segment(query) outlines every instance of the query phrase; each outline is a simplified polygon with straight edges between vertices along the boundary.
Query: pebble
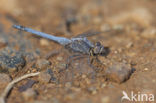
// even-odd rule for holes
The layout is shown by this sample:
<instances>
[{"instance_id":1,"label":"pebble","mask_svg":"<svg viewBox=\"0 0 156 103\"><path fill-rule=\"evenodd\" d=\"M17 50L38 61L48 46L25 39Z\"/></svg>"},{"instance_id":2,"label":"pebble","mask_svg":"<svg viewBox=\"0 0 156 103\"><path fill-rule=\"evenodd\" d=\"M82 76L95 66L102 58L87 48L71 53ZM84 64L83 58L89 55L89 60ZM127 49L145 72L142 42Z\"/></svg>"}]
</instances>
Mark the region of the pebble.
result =
<instances>
[{"instance_id":1,"label":"pebble","mask_svg":"<svg viewBox=\"0 0 156 103\"><path fill-rule=\"evenodd\" d=\"M3 85L9 84L7 83L11 82L11 80L10 76L4 73L0 73L0 83L1 87Z\"/></svg>"},{"instance_id":2,"label":"pebble","mask_svg":"<svg viewBox=\"0 0 156 103\"><path fill-rule=\"evenodd\" d=\"M100 24L102 22L102 18L100 17L95 17L94 19L93 17L93 22L96 24Z\"/></svg>"},{"instance_id":3,"label":"pebble","mask_svg":"<svg viewBox=\"0 0 156 103\"><path fill-rule=\"evenodd\" d=\"M84 74L82 76L83 80L84 79L88 76Z\"/></svg>"},{"instance_id":4,"label":"pebble","mask_svg":"<svg viewBox=\"0 0 156 103\"><path fill-rule=\"evenodd\" d=\"M49 41L45 39L41 38L40 41L40 45L43 46L49 46Z\"/></svg>"},{"instance_id":5,"label":"pebble","mask_svg":"<svg viewBox=\"0 0 156 103\"><path fill-rule=\"evenodd\" d=\"M19 52L12 50L10 48L5 50L4 50L0 52L0 72L10 72L8 73L16 72L20 70L24 67L26 62L22 54Z\"/></svg>"},{"instance_id":6,"label":"pebble","mask_svg":"<svg viewBox=\"0 0 156 103\"><path fill-rule=\"evenodd\" d=\"M68 101L70 100L74 100L75 96L76 98L75 93L68 93L70 94L66 94L64 99Z\"/></svg>"},{"instance_id":7,"label":"pebble","mask_svg":"<svg viewBox=\"0 0 156 103\"><path fill-rule=\"evenodd\" d=\"M154 78L152 81L154 84L156 81Z\"/></svg>"},{"instance_id":8,"label":"pebble","mask_svg":"<svg viewBox=\"0 0 156 103\"><path fill-rule=\"evenodd\" d=\"M37 58L38 57L40 56L36 55L38 54L34 52L32 53L25 53L25 59L27 63L30 62L31 62Z\"/></svg>"},{"instance_id":9,"label":"pebble","mask_svg":"<svg viewBox=\"0 0 156 103\"><path fill-rule=\"evenodd\" d=\"M112 29L116 30L117 31L122 31L124 28L124 26L120 24L115 24L117 25L113 25Z\"/></svg>"},{"instance_id":10,"label":"pebble","mask_svg":"<svg viewBox=\"0 0 156 103\"><path fill-rule=\"evenodd\" d=\"M107 95L106 97L102 97L101 102L104 103L109 103L110 99Z\"/></svg>"},{"instance_id":11,"label":"pebble","mask_svg":"<svg viewBox=\"0 0 156 103\"><path fill-rule=\"evenodd\" d=\"M37 95L37 93L34 89L30 88L28 89L22 93L23 96L25 100L32 99L36 97Z\"/></svg>"},{"instance_id":12,"label":"pebble","mask_svg":"<svg viewBox=\"0 0 156 103\"><path fill-rule=\"evenodd\" d=\"M132 47L133 47L133 43L131 42L130 42L126 45L126 49L127 47L128 49Z\"/></svg>"},{"instance_id":13,"label":"pebble","mask_svg":"<svg viewBox=\"0 0 156 103\"><path fill-rule=\"evenodd\" d=\"M52 98L50 103L60 103L60 101L56 98Z\"/></svg>"},{"instance_id":14,"label":"pebble","mask_svg":"<svg viewBox=\"0 0 156 103\"><path fill-rule=\"evenodd\" d=\"M106 86L106 84L104 83L102 83L101 88L105 88Z\"/></svg>"},{"instance_id":15,"label":"pebble","mask_svg":"<svg viewBox=\"0 0 156 103\"><path fill-rule=\"evenodd\" d=\"M63 57L59 57L61 56L57 57L58 62L59 61L62 61L63 59Z\"/></svg>"},{"instance_id":16,"label":"pebble","mask_svg":"<svg viewBox=\"0 0 156 103\"><path fill-rule=\"evenodd\" d=\"M56 68L62 69L66 68L66 64L64 63L59 63Z\"/></svg>"},{"instance_id":17,"label":"pebble","mask_svg":"<svg viewBox=\"0 0 156 103\"><path fill-rule=\"evenodd\" d=\"M106 32L111 31L111 28L109 24L103 24L104 25L101 25L100 29L102 30L100 31Z\"/></svg>"},{"instance_id":18,"label":"pebble","mask_svg":"<svg viewBox=\"0 0 156 103\"><path fill-rule=\"evenodd\" d=\"M145 29L141 34L141 36L145 38L150 38L148 39L153 38L156 36L156 30L153 26L152 28Z\"/></svg>"},{"instance_id":19,"label":"pebble","mask_svg":"<svg viewBox=\"0 0 156 103\"><path fill-rule=\"evenodd\" d=\"M146 71L150 70L148 68L144 68L145 72Z\"/></svg>"},{"instance_id":20,"label":"pebble","mask_svg":"<svg viewBox=\"0 0 156 103\"><path fill-rule=\"evenodd\" d=\"M97 93L97 91L96 87L89 87L88 90L92 95L93 93L93 95Z\"/></svg>"},{"instance_id":21,"label":"pebble","mask_svg":"<svg viewBox=\"0 0 156 103\"><path fill-rule=\"evenodd\" d=\"M72 84L71 82L67 82L66 84L65 82L65 87L68 88L69 88L73 85Z\"/></svg>"},{"instance_id":22,"label":"pebble","mask_svg":"<svg viewBox=\"0 0 156 103\"><path fill-rule=\"evenodd\" d=\"M81 88L75 87L70 88L75 92L81 92Z\"/></svg>"},{"instance_id":23,"label":"pebble","mask_svg":"<svg viewBox=\"0 0 156 103\"><path fill-rule=\"evenodd\" d=\"M124 63L114 63L114 64L106 69L105 74L106 72L106 77L110 80L118 83L122 83L128 79L132 73L132 70L130 66Z\"/></svg>"},{"instance_id":24,"label":"pebble","mask_svg":"<svg viewBox=\"0 0 156 103\"><path fill-rule=\"evenodd\" d=\"M55 80L55 76L54 78L52 71L49 71L52 69L47 69L47 70L40 73L38 77L38 80L42 83L49 83L51 80Z\"/></svg>"},{"instance_id":25,"label":"pebble","mask_svg":"<svg viewBox=\"0 0 156 103\"><path fill-rule=\"evenodd\" d=\"M8 43L7 40L3 39L5 38L0 38L0 48L1 48L5 47Z\"/></svg>"},{"instance_id":26,"label":"pebble","mask_svg":"<svg viewBox=\"0 0 156 103\"><path fill-rule=\"evenodd\" d=\"M43 69L47 69L51 64L51 62L45 59L39 59L38 61L37 59L36 66L36 67L43 70Z\"/></svg>"},{"instance_id":27,"label":"pebble","mask_svg":"<svg viewBox=\"0 0 156 103\"><path fill-rule=\"evenodd\" d=\"M36 82L35 80L30 80L32 79L29 80L23 85L19 87L18 88L19 91L21 92L25 91L33 86Z\"/></svg>"}]
</instances>

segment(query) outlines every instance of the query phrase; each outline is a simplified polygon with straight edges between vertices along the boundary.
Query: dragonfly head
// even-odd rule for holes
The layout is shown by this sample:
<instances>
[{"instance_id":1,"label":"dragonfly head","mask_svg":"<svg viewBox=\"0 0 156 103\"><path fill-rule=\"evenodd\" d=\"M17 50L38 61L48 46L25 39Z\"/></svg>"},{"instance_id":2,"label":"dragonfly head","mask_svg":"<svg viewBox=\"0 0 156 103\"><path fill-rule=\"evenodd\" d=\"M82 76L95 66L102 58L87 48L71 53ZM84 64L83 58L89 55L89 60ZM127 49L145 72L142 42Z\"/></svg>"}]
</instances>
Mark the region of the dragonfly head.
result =
<instances>
[{"instance_id":1,"label":"dragonfly head","mask_svg":"<svg viewBox=\"0 0 156 103\"><path fill-rule=\"evenodd\" d=\"M100 42L96 42L94 47L93 50L93 55L105 55L106 56L109 52L109 48L108 47L104 47L103 44L102 46Z\"/></svg>"}]
</instances>

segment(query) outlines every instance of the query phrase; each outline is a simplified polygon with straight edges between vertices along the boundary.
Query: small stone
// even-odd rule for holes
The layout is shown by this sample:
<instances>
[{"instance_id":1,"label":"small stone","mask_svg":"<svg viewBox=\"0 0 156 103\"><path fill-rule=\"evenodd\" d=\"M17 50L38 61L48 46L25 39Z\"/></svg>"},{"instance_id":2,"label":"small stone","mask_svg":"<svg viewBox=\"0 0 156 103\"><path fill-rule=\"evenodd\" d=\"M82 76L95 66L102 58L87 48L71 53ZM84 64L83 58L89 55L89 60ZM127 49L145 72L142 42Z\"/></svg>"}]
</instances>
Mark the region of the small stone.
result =
<instances>
[{"instance_id":1,"label":"small stone","mask_svg":"<svg viewBox=\"0 0 156 103\"><path fill-rule=\"evenodd\" d=\"M145 38L154 38L156 35L156 29L154 28L147 28L149 29L145 29L141 34L141 36L143 36Z\"/></svg>"},{"instance_id":2,"label":"small stone","mask_svg":"<svg viewBox=\"0 0 156 103\"><path fill-rule=\"evenodd\" d=\"M65 85L66 88L70 88L72 85L72 83L71 82L67 82Z\"/></svg>"},{"instance_id":3,"label":"small stone","mask_svg":"<svg viewBox=\"0 0 156 103\"><path fill-rule=\"evenodd\" d=\"M56 98L52 98L50 103L60 103L58 99ZM45 103L45 102L44 101L44 103Z\"/></svg>"},{"instance_id":4,"label":"small stone","mask_svg":"<svg viewBox=\"0 0 156 103\"><path fill-rule=\"evenodd\" d=\"M87 77L84 73L82 76L83 80L84 79Z\"/></svg>"},{"instance_id":5,"label":"small stone","mask_svg":"<svg viewBox=\"0 0 156 103\"><path fill-rule=\"evenodd\" d=\"M156 81L154 78L152 81L154 84Z\"/></svg>"},{"instance_id":6,"label":"small stone","mask_svg":"<svg viewBox=\"0 0 156 103\"><path fill-rule=\"evenodd\" d=\"M106 84L104 82L101 86L101 88L107 87L106 86Z\"/></svg>"},{"instance_id":7,"label":"small stone","mask_svg":"<svg viewBox=\"0 0 156 103\"><path fill-rule=\"evenodd\" d=\"M102 18L98 17L94 17L96 18L93 18L93 22L96 24L98 24L102 22Z\"/></svg>"},{"instance_id":8,"label":"small stone","mask_svg":"<svg viewBox=\"0 0 156 103\"><path fill-rule=\"evenodd\" d=\"M106 76L108 79L118 83L121 83L127 80L130 76L132 72L132 70L130 66L124 63L114 63L113 65L106 69L105 74L106 72Z\"/></svg>"},{"instance_id":9,"label":"small stone","mask_svg":"<svg viewBox=\"0 0 156 103\"><path fill-rule=\"evenodd\" d=\"M36 60L34 59L38 57L36 53L27 53L26 52L25 57L26 62L32 62L34 60Z\"/></svg>"},{"instance_id":10,"label":"small stone","mask_svg":"<svg viewBox=\"0 0 156 103\"><path fill-rule=\"evenodd\" d=\"M104 25L101 25L101 29L100 27L101 31L106 32L110 31L111 29L110 25L106 24L102 24Z\"/></svg>"},{"instance_id":11,"label":"small stone","mask_svg":"<svg viewBox=\"0 0 156 103\"><path fill-rule=\"evenodd\" d=\"M51 76L47 71L43 71L45 72L41 72L38 77L38 80L42 83L49 83L52 77Z\"/></svg>"},{"instance_id":12,"label":"small stone","mask_svg":"<svg viewBox=\"0 0 156 103\"><path fill-rule=\"evenodd\" d=\"M87 84L91 84L91 80L88 78L85 79L85 80Z\"/></svg>"},{"instance_id":13,"label":"small stone","mask_svg":"<svg viewBox=\"0 0 156 103\"><path fill-rule=\"evenodd\" d=\"M109 103L110 99L107 95L105 98L104 96L101 100L102 103Z\"/></svg>"},{"instance_id":14,"label":"small stone","mask_svg":"<svg viewBox=\"0 0 156 103\"><path fill-rule=\"evenodd\" d=\"M73 100L75 98L75 94L74 93L70 93L65 95L65 100L69 101L67 100Z\"/></svg>"},{"instance_id":15,"label":"small stone","mask_svg":"<svg viewBox=\"0 0 156 103\"><path fill-rule=\"evenodd\" d=\"M49 61L45 59L41 59L37 60L36 64L37 68L43 69L47 69L51 64L50 61Z\"/></svg>"},{"instance_id":16,"label":"small stone","mask_svg":"<svg viewBox=\"0 0 156 103\"><path fill-rule=\"evenodd\" d=\"M80 86L80 82L78 81L74 81L73 84L74 86L79 87Z\"/></svg>"},{"instance_id":17,"label":"small stone","mask_svg":"<svg viewBox=\"0 0 156 103\"><path fill-rule=\"evenodd\" d=\"M81 64L76 62L74 64L75 66L79 66Z\"/></svg>"},{"instance_id":18,"label":"small stone","mask_svg":"<svg viewBox=\"0 0 156 103\"><path fill-rule=\"evenodd\" d=\"M34 89L30 88L28 89L22 93L23 96L26 100L35 98L37 95L37 93Z\"/></svg>"},{"instance_id":19,"label":"small stone","mask_svg":"<svg viewBox=\"0 0 156 103\"><path fill-rule=\"evenodd\" d=\"M58 62L59 61L62 61L63 59L63 57L59 57L61 56L57 57Z\"/></svg>"},{"instance_id":20,"label":"small stone","mask_svg":"<svg viewBox=\"0 0 156 103\"><path fill-rule=\"evenodd\" d=\"M41 38L40 41L40 45L43 46L49 46L49 41L45 39Z\"/></svg>"},{"instance_id":21,"label":"small stone","mask_svg":"<svg viewBox=\"0 0 156 103\"><path fill-rule=\"evenodd\" d=\"M0 73L0 84L1 86L4 85L8 84L11 80L10 76L4 73Z\"/></svg>"},{"instance_id":22,"label":"small stone","mask_svg":"<svg viewBox=\"0 0 156 103\"><path fill-rule=\"evenodd\" d=\"M73 87L72 86L72 90L75 92L80 92L81 90L81 88Z\"/></svg>"},{"instance_id":23,"label":"small stone","mask_svg":"<svg viewBox=\"0 0 156 103\"><path fill-rule=\"evenodd\" d=\"M92 95L93 93L93 95L97 93L97 91L96 87L89 87L88 90Z\"/></svg>"},{"instance_id":24,"label":"small stone","mask_svg":"<svg viewBox=\"0 0 156 103\"><path fill-rule=\"evenodd\" d=\"M66 68L66 64L64 63L59 63L56 68L62 69Z\"/></svg>"},{"instance_id":25,"label":"small stone","mask_svg":"<svg viewBox=\"0 0 156 103\"><path fill-rule=\"evenodd\" d=\"M6 42L8 41L3 38L0 38L0 48L2 48L6 46L8 42Z\"/></svg>"},{"instance_id":26,"label":"small stone","mask_svg":"<svg viewBox=\"0 0 156 103\"><path fill-rule=\"evenodd\" d=\"M146 71L150 70L148 68L144 68L145 72Z\"/></svg>"},{"instance_id":27,"label":"small stone","mask_svg":"<svg viewBox=\"0 0 156 103\"><path fill-rule=\"evenodd\" d=\"M114 53L117 54L119 52L115 50Z\"/></svg>"},{"instance_id":28,"label":"small stone","mask_svg":"<svg viewBox=\"0 0 156 103\"><path fill-rule=\"evenodd\" d=\"M126 47L127 48L131 48L133 45L133 43L131 42L127 44Z\"/></svg>"},{"instance_id":29,"label":"small stone","mask_svg":"<svg viewBox=\"0 0 156 103\"><path fill-rule=\"evenodd\" d=\"M116 24L117 25L113 25L112 29L113 27L114 30L121 31L124 29L124 26L120 24Z\"/></svg>"},{"instance_id":30,"label":"small stone","mask_svg":"<svg viewBox=\"0 0 156 103\"><path fill-rule=\"evenodd\" d=\"M21 92L25 91L33 86L36 82L35 80L30 80L32 79L29 80L23 85L18 88L19 91Z\"/></svg>"}]
</instances>

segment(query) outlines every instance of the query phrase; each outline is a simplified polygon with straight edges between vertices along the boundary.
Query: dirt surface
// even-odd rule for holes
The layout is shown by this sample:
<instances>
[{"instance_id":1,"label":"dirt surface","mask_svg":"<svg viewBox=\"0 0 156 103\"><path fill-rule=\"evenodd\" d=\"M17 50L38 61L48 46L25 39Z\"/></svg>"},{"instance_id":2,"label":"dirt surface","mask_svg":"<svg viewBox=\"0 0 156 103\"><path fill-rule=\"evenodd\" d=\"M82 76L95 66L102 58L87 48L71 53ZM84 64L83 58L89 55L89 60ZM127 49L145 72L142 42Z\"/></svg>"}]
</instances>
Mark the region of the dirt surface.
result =
<instances>
[{"instance_id":1,"label":"dirt surface","mask_svg":"<svg viewBox=\"0 0 156 103\"><path fill-rule=\"evenodd\" d=\"M33 77L22 81L20 83L16 84L7 99L7 103L121 103L121 99L123 95L122 92L125 91L130 98L132 92L138 95L145 94L152 94L156 96L156 63L155 65L156 57L156 19L156 8L155 10L156 0L63 0L16 0L0 0L0 72L1 76L0 77L0 92L1 94L6 86L10 81L9 76L12 79L23 75L27 73L39 71L43 73L37 77ZM101 63L92 62L102 71L95 70L89 66L87 58L73 59L70 66L66 69L66 64L69 56L75 55L60 45L54 42L22 31L16 30L11 26L14 24L19 24L44 32L55 35L69 38L77 36L79 34L89 31L97 31L102 33L88 37L93 43L100 41L102 45L111 49L107 56L97 56ZM131 103L136 101L123 100L122 103ZM149 103L149 101L138 101L138 103ZM1 80L1 78L6 78L6 81ZM156 101L152 103L156 103Z\"/></svg>"}]
</instances>

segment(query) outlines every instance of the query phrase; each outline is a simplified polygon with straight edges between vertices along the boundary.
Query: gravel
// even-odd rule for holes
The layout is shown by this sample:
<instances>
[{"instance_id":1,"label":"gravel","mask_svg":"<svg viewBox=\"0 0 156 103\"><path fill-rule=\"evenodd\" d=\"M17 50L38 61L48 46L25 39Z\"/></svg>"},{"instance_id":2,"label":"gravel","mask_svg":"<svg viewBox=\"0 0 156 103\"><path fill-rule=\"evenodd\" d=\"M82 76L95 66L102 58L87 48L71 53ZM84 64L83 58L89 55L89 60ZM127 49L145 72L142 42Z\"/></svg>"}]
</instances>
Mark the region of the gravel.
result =
<instances>
[{"instance_id":1,"label":"gravel","mask_svg":"<svg viewBox=\"0 0 156 103\"><path fill-rule=\"evenodd\" d=\"M43 71L40 73L38 78L39 82L44 83L48 83L56 80L56 78L55 78L53 73L51 69L47 69L46 71Z\"/></svg>"},{"instance_id":2,"label":"gravel","mask_svg":"<svg viewBox=\"0 0 156 103\"><path fill-rule=\"evenodd\" d=\"M46 69L51 65L50 61L49 61L45 59L39 59L38 61L37 59L36 66L36 67L42 70Z\"/></svg>"},{"instance_id":3,"label":"gravel","mask_svg":"<svg viewBox=\"0 0 156 103\"><path fill-rule=\"evenodd\" d=\"M25 100L26 98L26 100L35 98L37 95L37 93L34 89L30 88L28 89L22 93L22 94L24 98Z\"/></svg>"},{"instance_id":4,"label":"gravel","mask_svg":"<svg viewBox=\"0 0 156 103\"><path fill-rule=\"evenodd\" d=\"M8 48L0 52L0 72L10 72L8 73L16 72L20 70L24 67L26 62L22 54L22 53L16 51L11 49L12 48Z\"/></svg>"}]
</instances>

